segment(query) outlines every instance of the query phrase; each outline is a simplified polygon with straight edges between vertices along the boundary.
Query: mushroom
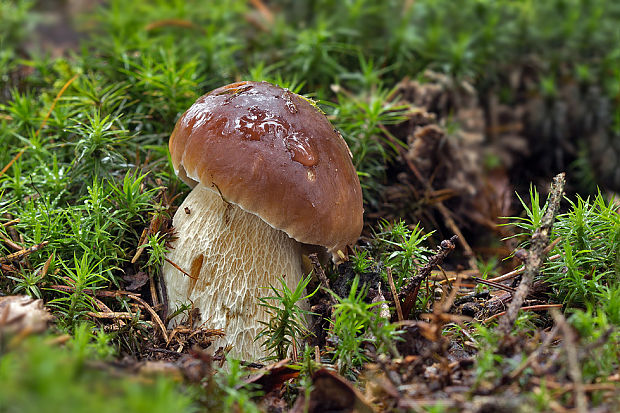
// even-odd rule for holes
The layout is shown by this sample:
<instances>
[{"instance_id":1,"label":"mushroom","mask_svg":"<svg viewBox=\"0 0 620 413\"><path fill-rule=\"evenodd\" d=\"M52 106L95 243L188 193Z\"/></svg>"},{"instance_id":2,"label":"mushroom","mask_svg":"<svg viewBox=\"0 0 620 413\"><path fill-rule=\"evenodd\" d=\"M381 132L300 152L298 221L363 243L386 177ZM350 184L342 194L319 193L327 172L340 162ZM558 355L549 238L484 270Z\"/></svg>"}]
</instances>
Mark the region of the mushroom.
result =
<instances>
[{"instance_id":1,"label":"mushroom","mask_svg":"<svg viewBox=\"0 0 620 413\"><path fill-rule=\"evenodd\" d=\"M223 328L227 336L212 343L215 347L232 344L231 356L248 360L255 360L267 355L254 340L268 318L265 308L259 305L259 297L267 295L269 285L278 286L282 276L289 288L294 289L303 277L302 254L308 245L321 247L336 257L342 257L347 245L354 243L360 235L363 222L362 194L359 180L351 160L351 154L344 140L314 103L290 91L266 82L238 82L214 90L198 99L179 119L168 143L174 169L178 176L193 188L174 216L173 225L178 236L166 258L190 275L186 275L167 261L163 269L170 307L189 301L200 310L200 320L212 328Z\"/></svg>"}]
</instances>

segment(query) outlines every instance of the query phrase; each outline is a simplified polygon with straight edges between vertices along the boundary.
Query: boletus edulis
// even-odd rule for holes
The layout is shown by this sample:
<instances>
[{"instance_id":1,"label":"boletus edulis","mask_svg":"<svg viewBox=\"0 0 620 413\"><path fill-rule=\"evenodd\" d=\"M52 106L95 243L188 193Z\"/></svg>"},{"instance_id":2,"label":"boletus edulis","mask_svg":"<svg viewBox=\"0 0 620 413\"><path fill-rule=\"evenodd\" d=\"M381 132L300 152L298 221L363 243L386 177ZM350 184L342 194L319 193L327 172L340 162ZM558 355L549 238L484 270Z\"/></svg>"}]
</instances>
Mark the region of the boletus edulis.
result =
<instances>
[{"instance_id":1,"label":"boletus edulis","mask_svg":"<svg viewBox=\"0 0 620 413\"><path fill-rule=\"evenodd\" d=\"M169 149L176 174L193 188L173 217L176 238L167 258L188 273L189 277L167 262L163 270L170 307L174 309L181 302L191 302L200 312L201 320L210 328L222 328L227 335L214 343L214 347L232 344L231 356L247 360L256 360L266 355L255 338L262 328L260 322L269 320L258 298L269 294L268 286L280 286L278 279L283 276L289 288L294 289L303 276L302 253L308 245L321 247L336 257L343 256L346 246L354 243L360 235L363 222L362 192L349 150L344 140L315 105L297 94L266 82L238 82L214 90L198 99L179 119L169 140Z\"/></svg>"}]
</instances>

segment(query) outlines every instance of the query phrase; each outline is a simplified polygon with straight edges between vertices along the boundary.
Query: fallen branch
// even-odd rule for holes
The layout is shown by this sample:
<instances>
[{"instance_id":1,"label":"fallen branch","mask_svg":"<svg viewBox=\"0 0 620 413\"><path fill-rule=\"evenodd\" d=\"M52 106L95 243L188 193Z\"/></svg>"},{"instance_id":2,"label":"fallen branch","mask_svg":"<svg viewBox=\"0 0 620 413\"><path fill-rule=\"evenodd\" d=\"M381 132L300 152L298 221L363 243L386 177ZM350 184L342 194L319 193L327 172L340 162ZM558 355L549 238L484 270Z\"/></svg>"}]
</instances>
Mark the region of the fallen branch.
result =
<instances>
[{"instance_id":1,"label":"fallen branch","mask_svg":"<svg viewBox=\"0 0 620 413\"><path fill-rule=\"evenodd\" d=\"M415 305L420 285L430 274L433 267L442 263L447 256L455 247L455 241L459 238L456 234L448 240L442 241L436 254L430 257L428 261L419 271L417 275L404 281L403 286L399 295L395 300L402 299L402 304L401 306L403 315L406 319Z\"/></svg>"},{"instance_id":2,"label":"fallen branch","mask_svg":"<svg viewBox=\"0 0 620 413\"><path fill-rule=\"evenodd\" d=\"M529 292L535 276L538 274L546 256L545 251L549 243L549 238L553 224L562 196L565 183L565 174L561 173L554 177L551 187L551 192L546 211L542 218L540 227L536 229L532 237L531 246L525 259L525 268L522 279L506 311L505 316L501 319L497 330L505 336L508 336L518 316L518 313Z\"/></svg>"}]
</instances>

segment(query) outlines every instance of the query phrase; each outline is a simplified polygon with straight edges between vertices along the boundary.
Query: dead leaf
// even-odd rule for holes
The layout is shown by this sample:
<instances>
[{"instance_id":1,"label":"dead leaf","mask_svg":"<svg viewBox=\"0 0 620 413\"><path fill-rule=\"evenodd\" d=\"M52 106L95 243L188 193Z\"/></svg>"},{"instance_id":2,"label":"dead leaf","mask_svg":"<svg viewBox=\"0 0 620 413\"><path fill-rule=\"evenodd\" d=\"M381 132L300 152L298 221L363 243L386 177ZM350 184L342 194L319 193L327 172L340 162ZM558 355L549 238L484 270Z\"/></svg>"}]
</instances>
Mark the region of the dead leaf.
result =
<instances>
[{"instance_id":1,"label":"dead leaf","mask_svg":"<svg viewBox=\"0 0 620 413\"><path fill-rule=\"evenodd\" d=\"M44 307L42 300L33 298L26 296L6 296L0 298L0 335L13 334L26 335L30 333L37 333L45 331L51 316Z\"/></svg>"},{"instance_id":2,"label":"dead leaf","mask_svg":"<svg viewBox=\"0 0 620 413\"><path fill-rule=\"evenodd\" d=\"M299 371L294 369L289 366L290 362L290 359L285 359L272 364L260 370L246 379L244 383L259 385L262 391L266 394L278 389L287 381L298 376Z\"/></svg>"},{"instance_id":3,"label":"dead leaf","mask_svg":"<svg viewBox=\"0 0 620 413\"><path fill-rule=\"evenodd\" d=\"M142 288L149 280L148 274L142 271L138 271L140 272L123 277L123 280L129 283L125 289L129 291L135 292Z\"/></svg>"},{"instance_id":4,"label":"dead leaf","mask_svg":"<svg viewBox=\"0 0 620 413\"><path fill-rule=\"evenodd\" d=\"M320 369L312 376L313 384L313 389L310 394L310 399L307 404L303 396L300 396L290 413L301 413L305 411L309 413L334 412L361 413L372 413L376 410L366 401L364 396L349 382L338 374L327 369ZM307 410L304 409L308 406Z\"/></svg>"}]
</instances>

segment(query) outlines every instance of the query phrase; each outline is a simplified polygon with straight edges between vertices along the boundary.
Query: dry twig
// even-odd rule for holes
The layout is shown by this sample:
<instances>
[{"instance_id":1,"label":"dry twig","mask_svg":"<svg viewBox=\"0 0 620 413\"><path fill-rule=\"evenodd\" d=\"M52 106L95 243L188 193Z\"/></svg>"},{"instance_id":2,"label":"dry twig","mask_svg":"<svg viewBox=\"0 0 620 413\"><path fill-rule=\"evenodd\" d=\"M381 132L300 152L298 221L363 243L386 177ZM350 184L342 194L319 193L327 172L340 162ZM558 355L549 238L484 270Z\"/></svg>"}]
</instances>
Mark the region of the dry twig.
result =
<instances>
[{"instance_id":1,"label":"dry twig","mask_svg":"<svg viewBox=\"0 0 620 413\"><path fill-rule=\"evenodd\" d=\"M422 267L417 275L406 280L405 281L401 290L399 297L395 297L395 300L402 299L402 312L404 316L408 316L413 308L415 304L420 285L429 275L433 267L441 263L455 247L454 243L459 236L455 235L449 239L442 241L436 254L429 258L429 261Z\"/></svg>"},{"instance_id":2,"label":"dry twig","mask_svg":"<svg viewBox=\"0 0 620 413\"><path fill-rule=\"evenodd\" d=\"M170 264L179 271L181 272L188 277L192 279L197 280L197 278L191 275L180 267L180 266L167 258L164 258L166 262L167 262Z\"/></svg>"},{"instance_id":3,"label":"dry twig","mask_svg":"<svg viewBox=\"0 0 620 413\"><path fill-rule=\"evenodd\" d=\"M71 78L70 78L60 90L53 101L40 126L36 132L34 137L38 137L40 132L47 122L50 116L58 101L62 95L66 90L77 78L80 74L76 74ZM25 147L18 152L15 156L0 172L0 177L11 167L13 163L17 161L23 154L26 151L27 147Z\"/></svg>"},{"instance_id":4,"label":"dry twig","mask_svg":"<svg viewBox=\"0 0 620 413\"><path fill-rule=\"evenodd\" d=\"M250 0L250 2L258 11L261 15L269 24L273 24L274 22L274 17L273 13L269 8L263 1L259 0Z\"/></svg>"},{"instance_id":5,"label":"dry twig","mask_svg":"<svg viewBox=\"0 0 620 413\"><path fill-rule=\"evenodd\" d=\"M18 223L22 221L19 219L13 219L11 220L1 224L4 227L8 227Z\"/></svg>"},{"instance_id":6,"label":"dry twig","mask_svg":"<svg viewBox=\"0 0 620 413\"><path fill-rule=\"evenodd\" d=\"M89 295L100 297L117 298L115 297L133 295L138 296L140 295L127 291L120 290L112 291L105 290L101 290L83 289L82 292ZM67 285L52 285L48 288L55 290L58 290L66 292L75 292L75 288L71 286Z\"/></svg>"},{"instance_id":7,"label":"dry twig","mask_svg":"<svg viewBox=\"0 0 620 413\"><path fill-rule=\"evenodd\" d=\"M563 341L566 352L568 364L568 372L573 382L575 395L575 406L578 413L586 413L588 409L588 404L583 385L581 370L576 347L575 346L576 339L575 334L571 328L567 323L563 315L558 310L551 310L551 314L555 322L562 334L564 339Z\"/></svg>"},{"instance_id":8,"label":"dry twig","mask_svg":"<svg viewBox=\"0 0 620 413\"><path fill-rule=\"evenodd\" d=\"M136 315L128 312L87 312L87 315L99 319L114 319L116 320L121 319L130 320L134 318Z\"/></svg>"},{"instance_id":9,"label":"dry twig","mask_svg":"<svg viewBox=\"0 0 620 413\"><path fill-rule=\"evenodd\" d=\"M548 335L544 339L540 346L536 350L530 354L526 360L517 368L510 373L508 377L512 382L519 377L528 366L534 362L551 343L556 336L558 332L558 326L556 325Z\"/></svg>"},{"instance_id":10,"label":"dry twig","mask_svg":"<svg viewBox=\"0 0 620 413\"><path fill-rule=\"evenodd\" d=\"M2 234L0 234L0 237L5 244L11 248L16 251L19 251L24 250L24 247L15 242Z\"/></svg>"},{"instance_id":11,"label":"dry twig","mask_svg":"<svg viewBox=\"0 0 620 413\"><path fill-rule=\"evenodd\" d=\"M516 291L514 288L495 282L489 280L485 280L478 277L471 277L471 279L480 284L482 284L505 291L510 293L514 293Z\"/></svg>"},{"instance_id":12,"label":"dry twig","mask_svg":"<svg viewBox=\"0 0 620 413\"><path fill-rule=\"evenodd\" d=\"M41 243L25 249L23 249L16 252L0 258L0 263L4 263L19 260L28 255L43 248L50 242L45 241Z\"/></svg>"},{"instance_id":13,"label":"dry twig","mask_svg":"<svg viewBox=\"0 0 620 413\"><path fill-rule=\"evenodd\" d=\"M393 279L391 267L387 267L386 269L388 281L390 286L391 292L394 299L394 303L396 308L398 319L399 322L402 322L404 319L403 311L402 310L396 289Z\"/></svg>"},{"instance_id":14,"label":"dry twig","mask_svg":"<svg viewBox=\"0 0 620 413\"><path fill-rule=\"evenodd\" d=\"M313 253L308 256L312 263L315 274L319 280L323 288L330 290L329 280L328 280L326 275L322 268L317 254ZM332 307L337 304L336 299L330 294L328 294L328 298L329 302Z\"/></svg>"},{"instance_id":15,"label":"dry twig","mask_svg":"<svg viewBox=\"0 0 620 413\"><path fill-rule=\"evenodd\" d=\"M520 310L527 311L537 311L553 309L557 308L561 308L563 306L560 304L544 304L542 305L536 305L521 307ZM482 324L486 324L493 320L506 314L507 310L493 315L489 317L482 321Z\"/></svg>"},{"instance_id":16,"label":"dry twig","mask_svg":"<svg viewBox=\"0 0 620 413\"><path fill-rule=\"evenodd\" d=\"M541 221L541 226L536 230L532 236L531 245L525 260L525 269L522 279L512 300L507 309L506 314L500 321L499 330L504 336L508 336L518 316L518 313L529 292L535 276L537 275L543 263L545 255L544 253L549 243L549 238L553 224L562 196L565 183L565 174L561 173L554 177L551 187L551 192L547 209Z\"/></svg>"},{"instance_id":17,"label":"dry twig","mask_svg":"<svg viewBox=\"0 0 620 413\"><path fill-rule=\"evenodd\" d=\"M166 343L170 342L169 341L166 328L165 327L159 316L153 308L141 298L136 295L132 294L128 294L128 297L133 299L139 303L150 313L153 320L158 325L161 330Z\"/></svg>"}]
</instances>

